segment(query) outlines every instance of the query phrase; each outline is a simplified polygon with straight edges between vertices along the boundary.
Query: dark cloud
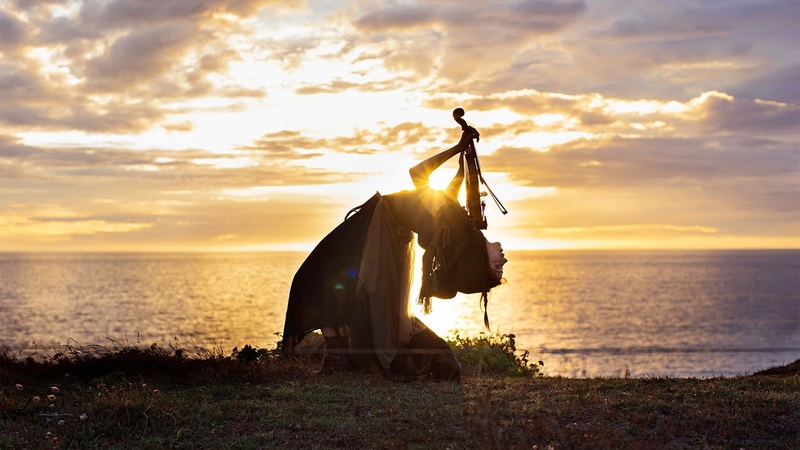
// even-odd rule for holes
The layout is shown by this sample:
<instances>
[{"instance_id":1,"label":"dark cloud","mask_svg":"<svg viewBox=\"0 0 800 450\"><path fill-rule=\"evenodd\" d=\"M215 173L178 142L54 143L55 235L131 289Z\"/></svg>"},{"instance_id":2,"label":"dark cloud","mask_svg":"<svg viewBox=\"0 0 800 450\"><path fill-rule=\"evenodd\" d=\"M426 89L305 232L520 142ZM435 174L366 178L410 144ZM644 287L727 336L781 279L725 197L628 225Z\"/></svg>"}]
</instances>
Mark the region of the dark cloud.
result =
<instances>
[{"instance_id":1,"label":"dark cloud","mask_svg":"<svg viewBox=\"0 0 800 450\"><path fill-rule=\"evenodd\" d=\"M550 40L539 39L526 44L508 67L497 67L484 79L460 86L464 91L485 93L530 88L551 92L574 94L601 92L606 96L619 98L688 99L707 91L733 89L749 81L767 77L778 67L790 67L798 63L800 56L790 50L798 38L795 24L800 20L797 3L790 0L713 2L685 2L653 3L621 0L612 4L593 3L574 22L572 27L563 30ZM780 94L773 90L769 98L780 101ZM747 90L748 95L770 89ZM788 79L780 77L786 80L785 87L793 91Z\"/></svg>"},{"instance_id":2,"label":"dark cloud","mask_svg":"<svg viewBox=\"0 0 800 450\"><path fill-rule=\"evenodd\" d=\"M415 36L422 29L440 36L443 53L441 63L437 65L439 75L458 82L463 82L476 73L489 73L505 68L513 62L514 58L539 36L550 34L567 27L587 9L586 3L582 1L539 1L535 2L497 2L487 9L480 3L424 3L392 4L361 12L354 19L354 25L361 30L375 34L379 40L398 39L398 33L407 34L409 38ZM426 47L413 44L414 40L409 39L409 45L421 54L415 62L406 54L404 63L406 67L431 67L434 56L426 52Z\"/></svg>"},{"instance_id":3,"label":"dark cloud","mask_svg":"<svg viewBox=\"0 0 800 450\"><path fill-rule=\"evenodd\" d=\"M15 16L3 10L0 10L0 50L6 51L13 48L18 45L25 43L29 33L27 26Z\"/></svg>"},{"instance_id":4,"label":"dark cloud","mask_svg":"<svg viewBox=\"0 0 800 450\"><path fill-rule=\"evenodd\" d=\"M25 60L21 60L15 65L0 63L0 96L6 105L21 101L29 102L35 104L41 102L46 102L50 99L56 97L60 97L57 92L38 71L39 65Z\"/></svg>"},{"instance_id":5,"label":"dark cloud","mask_svg":"<svg viewBox=\"0 0 800 450\"><path fill-rule=\"evenodd\" d=\"M81 94L66 90L58 90L47 85L39 78L38 74L21 72L0 76L0 94L5 100L0 106L0 123L37 129L75 129L98 132L110 132L135 133L149 128L163 119L166 112L152 104L141 102L128 102L122 99L110 100L103 103L93 101Z\"/></svg>"},{"instance_id":6,"label":"dark cloud","mask_svg":"<svg viewBox=\"0 0 800 450\"><path fill-rule=\"evenodd\" d=\"M289 159L306 159L321 156L323 150L334 149L339 153L364 153L385 152L387 148L400 149L425 141L431 141L438 132L420 123L405 122L376 132L357 130L351 135L320 138L312 138L299 131L286 130L265 135L251 145L240 147L242 149L254 152L270 158L277 157Z\"/></svg>"},{"instance_id":7,"label":"dark cloud","mask_svg":"<svg viewBox=\"0 0 800 450\"><path fill-rule=\"evenodd\" d=\"M105 167L109 166L122 167L133 165L148 164L153 162L152 158L148 158L145 154L122 150L102 150L87 148L75 148L53 149L42 148L23 145L10 145L0 144L0 157L7 161L13 161L21 165L34 166L38 169L58 169L70 167Z\"/></svg>"},{"instance_id":8,"label":"dark cloud","mask_svg":"<svg viewBox=\"0 0 800 450\"><path fill-rule=\"evenodd\" d=\"M112 29L119 28L128 28L143 25L149 26L196 18L215 13L223 13L230 14L240 17L249 17L256 13L259 8L270 5L286 8L295 8L301 6L304 2L299 1L267 0L174 0L167 1L155 0L113 0L102 3L91 1L84 3L79 14L82 23L86 25Z\"/></svg>"},{"instance_id":9,"label":"dark cloud","mask_svg":"<svg viewBox=\"0 0 800 450\"><path fill-rule=\"evenodd\" d=\"M740 84L730 86L728 91L736 96L800 104L800 63L796 63L788 66L781 65L776 69L769 70Z\"/></svg>"},{"instance_id":10,"label":"dark cloud","mask_svg":"<svg viewBox=\"0 0 800 450\"><path fill-rule=\"evenodd\" d=\"M98 86L105 90L118 90L170 71L192 46L196 44L199 32L197 28L188 24L177 24L135 30L114 42L103 55L87 62L87 71L90 86Z\"/></svg>"},{"instance_id":11,"label":"dark cloud","mask_svg":"<svg viewBox=\"0 0 800 450\"><path fill-rule=\"evenodd\" d=\"M404 5L391 4L377 9L366 12L356 19L355 24L362 28L376 30L385 30L388 28L412 28L429 25L438 17L434 9L431 4L423 5L408 4Z\"/></svg>"},{"instance_id":12,"label":"dark cloud","mask_svg":"<svg viewBox=\"0 0 800 450\"><path fill-rule=\"evenodd\" d=\"M354 23L360 28L376 30L417 28L439 24L448 28L465 29L481 29L496 28L500 23L506 32L517 32L526 28L529 33L549 32L564 27L573 17L586 9L586 3L580 0L576 1L541 0L524 2L497 2L488 9L479 4L436 2L396 4L383 5L375 9L360 12Z\"/></svg>"},{"instance_id":13,"label":"dark cloud","mask_svg":"<svg viewBox=\"0 0 800 450\"><path fill-rule=\"evenodd\" d=\"M750 138L722 138L711 140L692 138L613 138L597 140L580 140L552 147L547 153L521 148L503 148L481 159L486 170L506 172L519 184L534 186L613 188L670 183L687 184L702 184L718 180L736 180L757 178L767 182L773 177L779 177L797 172L798 148L794 145L766 139Z\"/></svg>"},{"instance_id":14,"label":"dark cloud","mask_svg":"<svg viewBox=\"0 0 800 450\"><path fill-rule=\"evenodd\" d=\"M86 25L104 28L126 28L141 25L149 25L158 24L175 20L183 20L198 14L204 10L204 2L186 1L132 0L113 0L108 2L102 3L91 1L84 3L80 11L81 22Z\"/></svg>"},{"instance_id":15,"label":"dark cloud","mask_svg":"<svg viewBox=\"0 0 800 450\"><path fill-rule=\"evenodd\" d=\"M577 114L581 124L582 125L588 128L607 126L612 124L616 122L614 118L608 114L598 112L590 111L582 111Z\"/></svg>"},{"instance_id":16,"label":"dark cloud","mask_svg":"<svg viewBox=\"0 0 800 450\"><path fill-rule=\"evenodd\" d=\"M699 112L703 117L703 124L714 131L727 131L741 133L755 132L762 133L783 133L796 134L800 126L800 104L787 104L748 99L738 100L726 96L710 95L703 103Z\"/></svg>"},{"instance_id":17,"label":"dark cloud","mask_svg":"<svg viewBox=\"0 0 800 450\"><path fill-rule=\"evenodd\" d=\"M266 134L254 142L250 145L238 147L241 149L260 154L270 159L277 158L289 160L314 158L323 155L318 151L326 142L322 139L314 139L306 137L299 131L284 130L284 131ZM318 150L315 152L301 152L297 150Z\"/></svg>"},{"instance_id":18,"label":"dark cloud","mask_svg":"<svg viewBox=\"0 0 800 450\"><path fill-rule=\"evenodd\" d=\"M711 2L693 2L681 4L639 5L644 8L635 8L637 15L615 20L607 33L618 38L673 37L677 35L700 35L705 36L721 33L736 33L742 24L749 28L771 28L783 26L791 27L800 16L800 5L790 0L767 0L759 2L740 1L727 2L723 5Z\"/></svg>"},{"instance_id":19,"label":"dark cloud","mask_svg":"<svg viewBox=\"0 0 800 450\"><path fill-rule=\"evenodd\" d=\"M42 26L38 38L39 44L50 45L55 45L69 43L78 40L97 40L102 39L103 35L102 31L94 27L86 26L75 20L63 16L47 20Z\"/></svg>"},{"instance_id":20,"label":"dark cloud","mask_svg":"<svg viewBox=\"0 0 800 450\"><path fill-rule=\"evenodd\" d=\"M273 60L279 60L288 68L297 68L305 59L308 52L318 47L322 39L315 36L301 36L284 39L271 39L257 43L255 48L260 51L267 52Z\"/></svg>"},{"instance_id":21,"label":"dark cloud","mask_svg":"<svg viewBox=\"0 0 800 450\"><path fill-rule=\"evenodd\" d=\"M38 7L48 7L51 5L65 5L71 2L69 0L14 0L13 2L15 6L19 9L24 11Z\"/></svg>"},{"instance_id":22,"label":"dark cloud","mask_svg":"<svg viewBox=\"0 0 800 450\"><path fill-rule=\"evenodd\" d=\"M65 109L71 108L70 97L73 93L66 90L60 90L51 85L48 81L39 71L40 65L20 57L16 65L0 63L0 110L0 123L11 125L18 125L35 127L46 126L57 122L56 116L63 116Z\"/></svg>"},{"instance_id":23,"label":"dark cloud","mask_svg":"<svg viewBox=\"0 0 800 450\"><path fill-rule=\"evenodd\" d=\"M32 147L27 146L20 143L18 138L14 136L0 135L0 161L8 162L12 159L17 159L22 161L29 156L35 154L38 150Z\"/></svg>"},{"instance_id":24,"label":"dark cloud","mask_svg":"<svg viewBox=\"0 0 800 450\"><path fill-rule=\"evenodd\" d=\"M148 129L166 118L167 112L151 104L137 102L132 104L126 102L112 101L106 104L93 104L90 109L85 107L73 108L70 115L54 122L67 128L85 130L91 132L107 132L123 134L137 133Z\"/></svg>"}]
</instances>

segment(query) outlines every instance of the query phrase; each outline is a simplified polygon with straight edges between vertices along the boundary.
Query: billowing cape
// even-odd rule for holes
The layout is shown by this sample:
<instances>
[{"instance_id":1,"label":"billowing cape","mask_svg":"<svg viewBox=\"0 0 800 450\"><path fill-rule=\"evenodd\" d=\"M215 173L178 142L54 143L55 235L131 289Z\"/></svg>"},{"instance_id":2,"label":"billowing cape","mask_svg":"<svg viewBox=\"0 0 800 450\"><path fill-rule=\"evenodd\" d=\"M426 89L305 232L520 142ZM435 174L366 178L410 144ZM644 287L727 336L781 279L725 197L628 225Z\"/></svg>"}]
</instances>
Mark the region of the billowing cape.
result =
<instances>
[{"instance_id":1,"label":"billowing cape","mask_svg":"<svg viewBox=\"0 0 800 450\"><path fill-rule=\"evenodd\" d=\"M310 332L327 325L345 331L349 336L353 362L361 369L381 368L387 371L398 349L409 342L415 327L415 320L408 312L408 297L411 279L413 234L398 224L383 196L376 193L323 239L310 254L295 274L290 291L282 343L283 353L293 353L297 344Z\"/></svg>"}]
</instances>

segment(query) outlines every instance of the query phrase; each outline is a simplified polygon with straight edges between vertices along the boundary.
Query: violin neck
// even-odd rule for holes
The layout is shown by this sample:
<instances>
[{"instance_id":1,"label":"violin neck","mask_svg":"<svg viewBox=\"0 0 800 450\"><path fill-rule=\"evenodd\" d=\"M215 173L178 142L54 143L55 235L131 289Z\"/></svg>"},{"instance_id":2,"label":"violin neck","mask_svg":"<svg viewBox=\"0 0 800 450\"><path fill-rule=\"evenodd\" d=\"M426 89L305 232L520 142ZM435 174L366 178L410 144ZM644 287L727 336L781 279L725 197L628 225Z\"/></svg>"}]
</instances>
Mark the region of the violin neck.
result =
<instances>
[{"instance_id":1,"label":"violin neck","mask_svg":"<svg viewBox=\"0 0 800 450\"><path fill-rule=\"evenodd\" d=\"M480 187L480 167L474 147L470 146L470 151L465 154L466 188L466 195L467 211L474 226L479 229L487 229L487 222L484 215L485 203L481 200Z\"/></svg>"}]
</instances>

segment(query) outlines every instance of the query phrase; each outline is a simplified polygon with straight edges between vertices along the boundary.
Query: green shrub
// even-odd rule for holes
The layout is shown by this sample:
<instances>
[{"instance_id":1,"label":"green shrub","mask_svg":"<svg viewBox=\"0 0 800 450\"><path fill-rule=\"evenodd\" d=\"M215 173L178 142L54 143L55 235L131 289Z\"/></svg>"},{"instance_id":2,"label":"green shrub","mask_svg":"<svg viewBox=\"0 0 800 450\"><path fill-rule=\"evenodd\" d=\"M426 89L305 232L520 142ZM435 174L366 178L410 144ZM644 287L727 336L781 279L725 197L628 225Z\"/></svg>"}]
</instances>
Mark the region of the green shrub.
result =
<instances>
[{"instance_id":1,"label":"green shrub","mask_svg":"<svg viewBox=\"0 0 800 450\"><path fill-rule=\"evenodd\" d=\"M487 374L496 375L530 377L542 375L541 370L544 364L542 361L534 362L529 361L529 351L516 352L515 335L494 333L488 335L482 332L476 337L462 337L457 330L454 335L448 337L446 341L461 364L464 372L475 375Z\"/></svg>"},{"instance_id":2,"label":"green shrub","mask_svg":"<svg viewBox=\"0 0 800 450\"><path fill-rule=\"evenodd\" d=\"M265 360L269 357L270 353L267 349L255 347L253 347L247 344L240 350L235 346L231 354L231 357L241 363L254 363Z\"/></svg>"}]
</instances>

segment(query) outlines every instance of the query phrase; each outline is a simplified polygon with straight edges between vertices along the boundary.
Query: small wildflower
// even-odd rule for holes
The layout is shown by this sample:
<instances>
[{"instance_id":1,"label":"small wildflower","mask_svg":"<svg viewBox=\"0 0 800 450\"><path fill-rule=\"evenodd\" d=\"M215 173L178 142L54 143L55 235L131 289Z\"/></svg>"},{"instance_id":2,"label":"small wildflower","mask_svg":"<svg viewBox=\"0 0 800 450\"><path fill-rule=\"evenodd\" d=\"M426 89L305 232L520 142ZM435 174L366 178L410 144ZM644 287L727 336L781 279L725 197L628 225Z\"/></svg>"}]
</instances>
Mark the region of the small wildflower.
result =
<instances>
[{"instance_id":1,"label":"small wildflower","mask_svg":"<svg viewBox=\"0 0 800 450\"><path fill-rule=\"evenodd\" d=\"M51 401L55 401L56 397L57 396L50 394L52 395L48 395L47 398Z\"/></svg>"},{"instance_id":2,"label":"small wildflower","mask_svg":"<svg viewBox=\"0 0 800 450\"><path fill-rule=\"evenodd\" d=\"M142 386L143 389L147 388L147 384L145 383L143 383Z\"/></svg>"},{"instance_id":3,"label":"small wildflower","mask_svg":"<svg viewBox=\"0 0 800 450\"><path fill-rule=\"evenodd\" d=\"M88 417L85 413L81 413L83 414L80 414L79 419L82 421L84 421L88 419Z\"/></svg>"},{"instance_id":4,"label":"small wildflower","mask_svg":"<svg viewBox=\"0 0 800 450\"><path fill-rule=\"evenodd\" d=\"M16 384L15 386L17 390L22 390L24 389L23 385L19 384Z\"/></svg>"},{"instance_id":5,"label":"small wildflower","mask_svg":"<svg viewBox=\"0 0 800 450\"><path fill-rule=\"evenodd\" d=\"M60 420L58 423L59 426L63 426L65 423L65 421L64 420Z\"/></svg>"},{"instance_id":6,"label":"small wildflower","mask_svg":"<svg viewBox=\"0 0 800 450\"><path fill-rule=\"evenodd\" d=\"M53 393L57 393L59 392L59 388L56 386L51 386L51 390Z\"/></svg>"},{"instance_id":7,"label":"small wildflower","mask_svg":"<svg viewBox=\"0 0 800 450\"><path fill-rule=\"evenodd\" d=\"M158 389L154 389L153 392L154 394L158 394L159 392L159 390Z\"/></svg>"},{"instance_id":8,"label":"small wildflower","mask_svg":"<svg viewBox=\"0 0 800 450\"><path fill-rule=\"evenodd\" d=\"M48 431L45 435L46 438L49 438L52 434L52 432Z\"/></svg>"},{"instance_id":9,"label":"small wildflower","mask_svg":"<svg viewBox=\"0 0 800 450\"><path fill-rule=\"evenodd\" d=\"M40 397L38 396L34 396L32 399L33 402L36 403L40 401Z\"/></svg>"},{"instance_id":10,"label":"small wildflower","mask_svg":"<svg viewBox=\"0 0 800 450\"><path fill-rule=\"evenodd\" d=\"M55 405L54 404L50 404L48 407L48 408L53 409L55 408Z\"/></svg>"}]
</instances>

